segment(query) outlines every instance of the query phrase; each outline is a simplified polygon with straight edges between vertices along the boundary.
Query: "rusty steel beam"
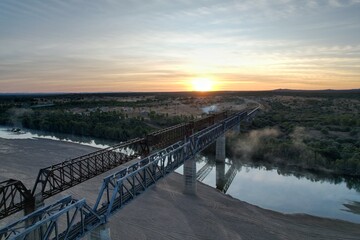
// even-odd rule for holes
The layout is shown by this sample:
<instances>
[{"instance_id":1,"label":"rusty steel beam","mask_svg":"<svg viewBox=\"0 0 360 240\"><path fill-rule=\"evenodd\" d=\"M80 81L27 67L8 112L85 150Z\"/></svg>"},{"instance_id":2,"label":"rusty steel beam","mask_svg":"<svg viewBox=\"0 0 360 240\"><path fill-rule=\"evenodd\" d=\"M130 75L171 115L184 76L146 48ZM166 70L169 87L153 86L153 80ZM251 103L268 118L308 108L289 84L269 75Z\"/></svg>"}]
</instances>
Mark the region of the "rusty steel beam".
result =
<instances>
[{"instance_id":1,"label":"rusty steel beam","mask_svg":"<svg viewBox=\"0 0 360 240\"><path fill-rule=\"evenodd\" d=\"M96 176L116 167L122 164L139 157L146 156L148 153L148 149L144 138L140 139L138 138L104 149L64 162L45 168L40 170L32 192L33 195L41 193L43 199L46 199Z\"/></svg>"},{"instance_id":2,"label":"rusty steel beam","mask_svg":"<svg viewBox=\"0 0 360 240\"><path fill-rule=\"evenodd\" d=\"M195 133L199 133L200 131L233 115L234 114L227 111L209 115L207 117L186 123L183 123L148 134L145 138L138 138L103 149L66 161L41 169L38 174L35 184L31 192L25 188L21 182L16 180L2 182L0 186L0 207L1 211L0 218L1 219L25 208L27 204L34 204L34 196L41 196L42 199L46 199L85 181L134 159L147 156L151 150L161 149L182 140L184 140ZM25 204L24 199L29 199Z\"/></svg>"},{"instance_id":3,"label":"rusty steel beam","mask_svg":"<svg viewBox=\"0 0 360 240\"><path fill-rule=\"evenodd\" d=\"M9 179L0 183L0 219L4 218L13 214L23 209L33 208L35 204L35 200L31 193L31 191L27 189L21 181L13 179Z\"/></svg>"}]
</instances>

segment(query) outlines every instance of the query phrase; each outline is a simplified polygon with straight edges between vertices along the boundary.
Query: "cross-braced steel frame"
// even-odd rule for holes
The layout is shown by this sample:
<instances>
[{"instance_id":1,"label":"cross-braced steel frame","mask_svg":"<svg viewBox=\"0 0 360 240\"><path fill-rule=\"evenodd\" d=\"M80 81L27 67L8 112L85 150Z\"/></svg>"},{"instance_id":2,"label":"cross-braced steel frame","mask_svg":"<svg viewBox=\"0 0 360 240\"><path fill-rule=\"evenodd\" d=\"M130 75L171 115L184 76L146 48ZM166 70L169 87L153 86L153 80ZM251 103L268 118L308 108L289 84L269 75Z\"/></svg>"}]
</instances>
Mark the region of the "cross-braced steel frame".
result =
<instances>
[{"instance_id":1,"label":"cross-braced steel frame","mask_svg":"<svg viewBox=\"0 0 360 240\"><path fill-rule=\"evenodd\" d=\"M21 182L16 180L18 184L13 186L19 186L13 189L11 185L0 188L0 197L5 196L0 203L0 219L4 218L23 209L28 204L28 212L32 211L35 195L39 196L43 199L46 199L83 182L129 161L146 156L152 151L168 146L185 138L198 131L226 118L230 114L227 112L220 112L189 123L180 124L151 133L144 138L138 138L122 143L88 154L41 169L40 170L33 188L31 194L23 194L29 192L25 187L20 188ZM21 189L17 192L23 193L20 198L12 197L10 193L14 193L14 189Z\"/></svg>"},{"instance_id":2,"label":"cross-braced steel frame","mask_svg":"<svg viewBox=\"0 0 360 240\"><path fill-rule=\"evenodd\" d=\"M163 150L153 154L146 158L104 179L103 184L101 188L95 205L93 210L101 214L105 214L107 219L115 212L143 192L149 187L184 163L188 159L193 157L199 152L203 150L211 144L220 136L237 124L248 115L245 111L234 115L217 124L198 132L186 139L170 146Z\"/></svg>"},{"instance_id":3,"label":"cross-braced steel frame","mask_svg":"<svg viewBox=\"0 0 360 240\"><path fill-rule=\"evenodd\" d=\"M39 192L42 194L43 200L72 187L98 175L136 158L147 155L148 149L144 139L133 139L133 140L91 153L86 155L45 168L40 170L33 190L33 195Z\"/></svg>"},{"instance_id":4,"label":"cross-braced steel frame","mask_svg":"<svg viewBox=\"0 0 360 240\"><path fill-rule=\"evenodd\" d=\"M0 239L25 239L32 234L36 234L42 239L77 239L106 221L113 214L160 179L173 171L187 160L193 157L212 143L221 135L244 119L250 116L247 112L242 112L237 114L234 114L224 120L198 132L188 137L183 140L140 160L136 163L131 165L104 179L96 204L92 209L87 205L84 199L79 201L73 199L69 197L54 204L40 209L28 215L16 222L0 230ZM60 222L60 218L65 216L66 222L64 229L61 232ZM25 224L30 222L30 226Z\"/></svg>"},{"instance_id":5,"label":"cross-braced steel frame","mask_svg":"<svg viewBox=\"0 0 360 240\"><path fill-rule=\"evenodd\" d=\"M4 240L17 239L27 239L30 237L41 240L54 239L58 240L63 239L75 239L81 237L87 232L95 228L104 222L104 218L98 215L86 204L85 199L80 200L76 200L68 196L67 196L48 206L41 208L36 211L9 225L5 228L0 230L0 239Z\"/></svg>"},{"instance_id":6,"label":"cross-braced steel frame","mask_svg":"<svg viewBox=\"0 0 360 240\"><path fill-rule=\"evenodd\" d=\"M0 219L8 216L18 211L19 211L25 207L31 207L36 203L31 193L31 191L26 188L22 182L14 179L10 179L0 183Z\"/></svg>"}]
</instances>

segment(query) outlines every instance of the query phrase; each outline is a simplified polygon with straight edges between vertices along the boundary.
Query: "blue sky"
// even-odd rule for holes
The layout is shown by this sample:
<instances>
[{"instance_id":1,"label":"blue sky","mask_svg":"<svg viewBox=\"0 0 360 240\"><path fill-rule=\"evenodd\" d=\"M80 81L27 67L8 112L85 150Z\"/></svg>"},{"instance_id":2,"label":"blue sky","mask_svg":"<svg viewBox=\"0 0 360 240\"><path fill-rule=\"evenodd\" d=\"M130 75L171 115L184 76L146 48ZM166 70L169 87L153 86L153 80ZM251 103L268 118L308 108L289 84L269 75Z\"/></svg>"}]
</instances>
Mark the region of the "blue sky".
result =
<instances>
[{"instance_id":1,"label":"blue sky","mask_svg":"<svg viewBox=\"0 0 360 240\"><path fill-rule=\"evenodd\" d=\"M172 91L193 90L191 82L198 78L207 78L212 80L214 90L251 90L285 88L304 89L337 89L360 88L360 0L246 0L242 1L230 0L217 1L213 0L159 0L155 1L128 0L124 1L106 0L100 1L86 0L66 1L53 0L45 1L41 0L24 1L0 0L0 92L64 92L121 91Z\"/></svg>"}]
</instances>

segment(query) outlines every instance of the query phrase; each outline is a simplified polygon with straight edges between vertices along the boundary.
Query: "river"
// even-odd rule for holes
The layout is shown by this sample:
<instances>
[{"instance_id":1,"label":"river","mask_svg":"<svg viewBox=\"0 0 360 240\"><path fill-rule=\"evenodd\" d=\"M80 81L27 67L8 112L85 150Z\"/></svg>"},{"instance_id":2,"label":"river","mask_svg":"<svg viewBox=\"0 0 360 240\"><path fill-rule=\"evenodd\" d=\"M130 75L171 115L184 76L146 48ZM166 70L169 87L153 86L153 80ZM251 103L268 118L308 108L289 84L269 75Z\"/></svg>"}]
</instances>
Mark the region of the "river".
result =
<instances>
[{"instance_id":1,"label":"river","mask_svg":"<svg viewBox=\"0 0 360 240\"><path fill-rule=\"evenodd\" d=\"M322 217L326 217L340 219L353 222L360 223L360 183L359 179L351 178L345 178L328 175L323 175L316 173L310 173L298 170L281 169L270 167L247 165L241 164L241 161L237 160L226 159L226 164L216 164L212 156L199 156L197 159L198 180L238 199L258 206L264 208L286 213L304 213ZM7 127L0 127L0 138L15 139L19 139L42 138L63 141L72 142L100 148L104 148L115 143L113 142L83 137L70 136L62 134L50 134L45 132L28 130L23 134L17 134L7 131ZM181 167L175 171L182 174L183 170Z\"/></svg>"}]
</instances>

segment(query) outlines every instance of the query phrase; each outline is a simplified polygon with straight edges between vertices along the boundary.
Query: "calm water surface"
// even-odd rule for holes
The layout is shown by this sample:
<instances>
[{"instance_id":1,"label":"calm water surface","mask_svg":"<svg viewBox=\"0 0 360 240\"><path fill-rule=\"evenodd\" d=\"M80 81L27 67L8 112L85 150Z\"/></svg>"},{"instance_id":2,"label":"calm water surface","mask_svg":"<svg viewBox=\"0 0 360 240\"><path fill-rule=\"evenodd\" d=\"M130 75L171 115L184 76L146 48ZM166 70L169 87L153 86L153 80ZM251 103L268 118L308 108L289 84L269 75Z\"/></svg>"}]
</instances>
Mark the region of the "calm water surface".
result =
<instances>
[{"instance_id":1,"label":"calm water surface","mask_svg":"<svg viewBox=\"0 0 360 240\"><path fill-rule=\"evenodd\" d=\"M359 180L351 180L324 178L312 175L307 175L303 173L281 171L277 169L267 169L263 167L243 166L237 163L237 168L228 158L225 165L220 166L213 163L206 157L200 157L197 161L197 171L206 169L198 179L210 186L224 191L224 186L226 182L231 183L229 187L225 189L227 194L233 197L264 208L286 213L305 213L317 216L340 219L353 222L360 223L360 185ZM13 139L23 139L40 138L63 141L72 142L100 148L104 148L115 143L113 142L89 138L70 136L63 134L51 134L39 131L26 130L26 134L16 134L9 132L7 127L0 127L0 138ZM232 175L233 181L227 181L230 179L221 178L219 176L229 176ZM181 167L175 171L182 174L184 169ZM218 175L218 184L216 179L217 174ZM223 181L219 185L220 179Z\"/></svg>"},{"instance_id":2,"label":"calm water surface","mask_svg":"<svg viewBox=\"0 0 360 240\"><path fill-rule=\"evenodd\" d=\"M337 179L335 184L333 179L324 179L320 178L316 179L316 176L311 176L307 178L306 176L300 177L299 174L287 173L282 173L276 169L267 169L264 167L240 166L235 171L235 176L226 192L233 197L264 208L286 213L304 213L322 217L326 217L340 219L353 222L360 223L360 209L359 205L360 199L360 185L359 181L352 181L353 185L352 188L357 187L358 191L354 189L350 189L345 181ZM208 174L202 181L204 183L215 188L220 185L220 191L223 184L217 184L216 177L217 166L214 164ZM197 172L209 161L204 157L197 161ZM231 167L228 159L225 168L225 174ZM183 173L183 169L181 166L176 172ZM353 211L346 207L347 204L351 204Z\"/></svg>"}]
</instances>

